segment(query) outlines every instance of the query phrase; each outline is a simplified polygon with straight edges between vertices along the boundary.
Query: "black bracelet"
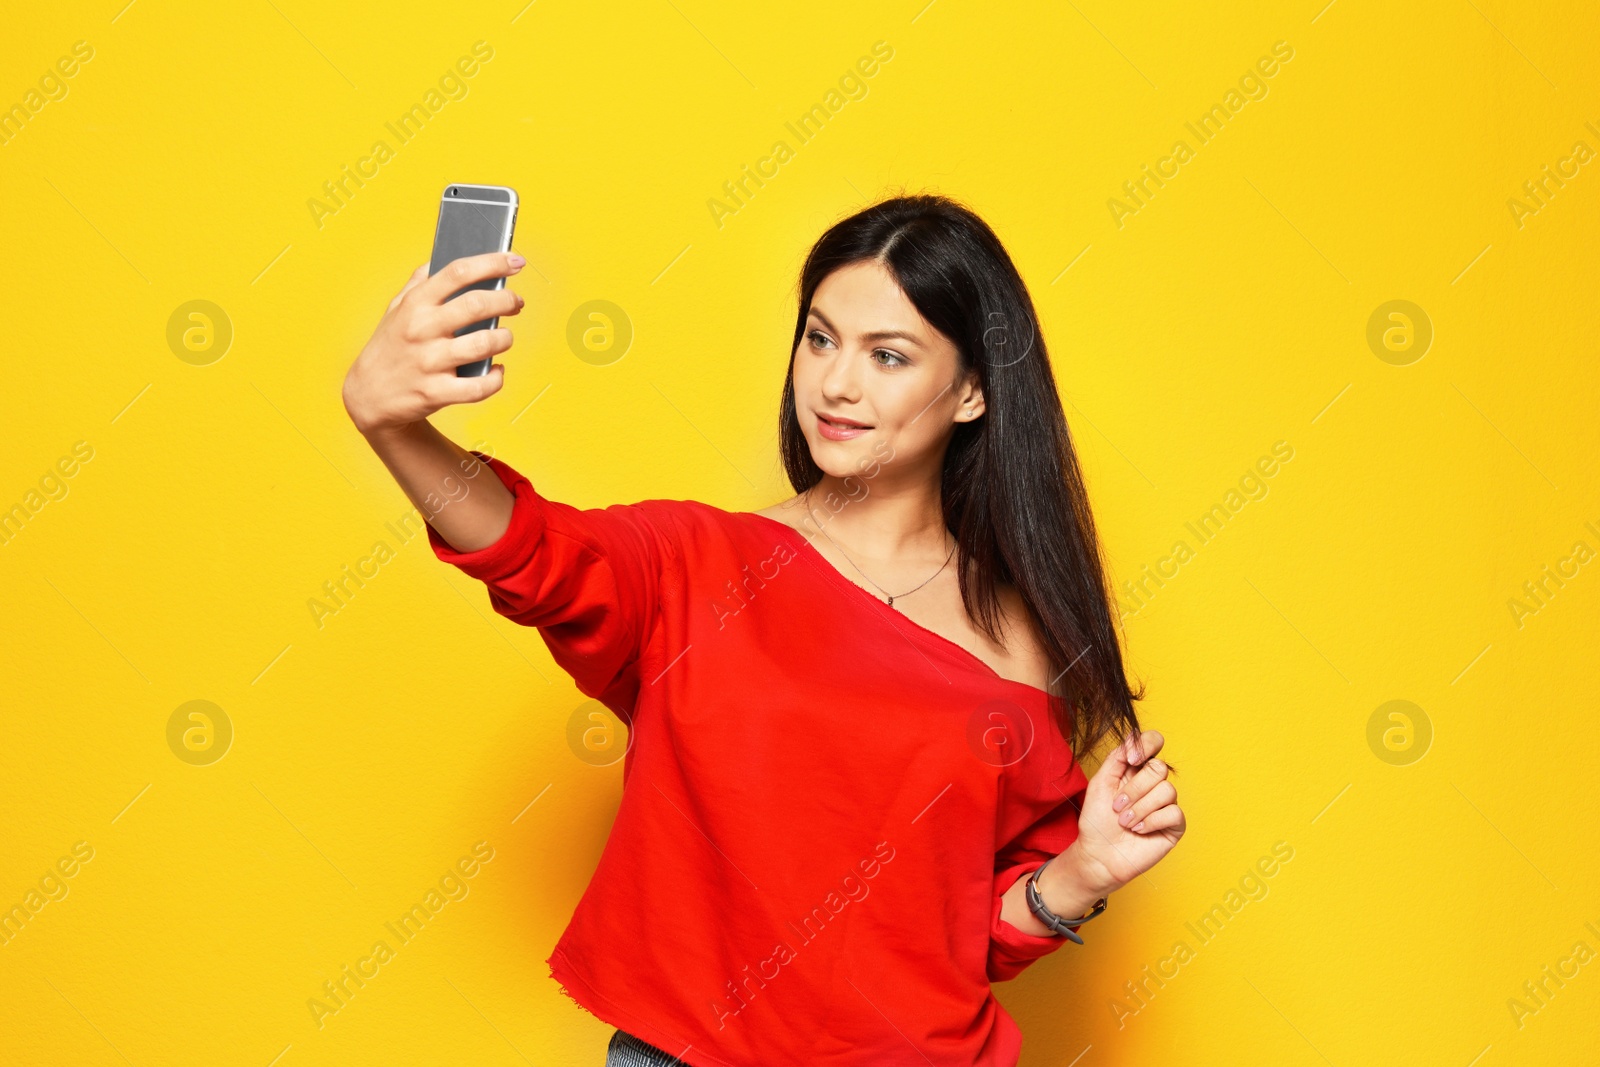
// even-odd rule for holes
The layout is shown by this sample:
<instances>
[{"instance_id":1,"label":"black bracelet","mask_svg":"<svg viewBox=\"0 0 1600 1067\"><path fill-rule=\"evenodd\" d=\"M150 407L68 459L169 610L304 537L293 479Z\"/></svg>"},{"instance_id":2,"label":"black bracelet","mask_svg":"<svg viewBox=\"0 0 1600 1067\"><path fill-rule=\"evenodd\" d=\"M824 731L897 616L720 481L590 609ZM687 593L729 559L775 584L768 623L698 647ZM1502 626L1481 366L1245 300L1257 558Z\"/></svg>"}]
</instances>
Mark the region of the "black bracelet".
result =
<instances>
[{"instance_id":1,"label":"black bracelet","mask_svg":"<svg viewBox=\"0 0 1600 1067\"><path fill-rule=\"evenodd\" d=\"M1074 928L1106 911L1107 898L1102 896L1093 904L1089 913L1083 917L1072 919L1062 919L1050 911L1044 903L1037 887L1038 878L1050 861L1048 860L1029 876L1025 889L1026 898L1031 911L1042 923L1058 935L1063 936L1080 945L1084 943Z\"/></svg>"}]
</instances>

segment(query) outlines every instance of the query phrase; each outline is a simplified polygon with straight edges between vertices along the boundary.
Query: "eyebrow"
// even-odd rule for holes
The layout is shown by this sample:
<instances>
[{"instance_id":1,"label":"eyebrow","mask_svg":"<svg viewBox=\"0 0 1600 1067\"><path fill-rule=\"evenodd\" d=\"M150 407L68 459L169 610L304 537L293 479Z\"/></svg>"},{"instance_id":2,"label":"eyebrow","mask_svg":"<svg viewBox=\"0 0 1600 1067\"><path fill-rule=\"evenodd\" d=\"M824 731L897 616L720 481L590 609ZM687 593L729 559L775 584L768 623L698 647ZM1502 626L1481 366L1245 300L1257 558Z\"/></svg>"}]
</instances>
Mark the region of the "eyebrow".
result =
<instances>
[{"instance_id":1,"label":"eyebrow","mask_svg":"<svg viewBox=\"0 0 1600 1067\"><path fill-rule=\"evenodd\" d=\"M861 339L867 341L876 341L896 339L902 339L920 347L923 345L923 341L915 335L895 330L881 330L862 334ZM836 334L840 332L827 318L824 314L813 306L809 310L809 314L820 320L827 329Z\"/></svg>"}]
</instances>

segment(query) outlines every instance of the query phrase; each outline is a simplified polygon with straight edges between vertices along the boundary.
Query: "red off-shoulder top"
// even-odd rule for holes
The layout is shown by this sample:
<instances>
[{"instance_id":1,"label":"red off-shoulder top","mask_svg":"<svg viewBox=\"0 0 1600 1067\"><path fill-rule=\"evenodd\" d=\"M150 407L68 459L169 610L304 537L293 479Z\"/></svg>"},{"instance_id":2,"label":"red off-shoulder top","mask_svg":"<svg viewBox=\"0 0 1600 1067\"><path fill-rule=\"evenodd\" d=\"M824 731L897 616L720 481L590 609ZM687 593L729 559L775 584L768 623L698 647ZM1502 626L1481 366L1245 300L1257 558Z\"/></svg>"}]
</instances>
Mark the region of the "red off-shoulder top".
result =
<instances>
[{"instance_id":1,"label":"red off-shoulder top","mask_svg":"<svg viewBox=\"0 0 1600 1067\"><path fill-rule=\"evenodd\" d=\"M506 462L475 452L515 495L511 525L494 545L458 552L427 527L437 558L484 582L494 611L539 633L581 694L602 702L630 726L620 805L595 873L546 963L565 993L595 1016L699 1067L920 1064L1011 1067L1020 1057L1021 1031L990 989L1067 942L1025 933L1000 919L1001 897L1014 881L1074 841L1087 778L1049 716L1044 691L1003 677L976 655L921 626L837 571L800 532L776 520L687 500L656 499L587 510L547 499Z\"/></svg>"}]
</instances>

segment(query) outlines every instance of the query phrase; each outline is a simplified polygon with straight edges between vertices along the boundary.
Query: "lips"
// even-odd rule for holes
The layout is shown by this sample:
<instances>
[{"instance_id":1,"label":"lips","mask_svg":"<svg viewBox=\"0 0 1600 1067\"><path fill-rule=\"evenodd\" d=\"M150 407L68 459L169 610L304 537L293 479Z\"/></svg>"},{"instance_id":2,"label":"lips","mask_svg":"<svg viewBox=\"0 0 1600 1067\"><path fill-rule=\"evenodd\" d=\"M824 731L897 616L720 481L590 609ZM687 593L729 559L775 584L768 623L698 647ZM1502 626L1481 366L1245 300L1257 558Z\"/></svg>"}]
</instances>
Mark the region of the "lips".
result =
<instances>
[{"instance_id":1,"label":"lips","mask_svg":"<svg viewBox=\"0 0 1600 1067\"><path fill-rule=\"evenodd\" d=\"M841 419L834 421L817 413L818 432L825 440L844 441L863 435L873 428L852 420Z\"/></svg>"},{"instance_id":2,"label":"lips","mask_svg":"<svg viewBox=\"0 0 1600 1067\"><path fill-rule=\"evenodd\" d=\"M841 428L848 429L871 429L869 425L858 421L836 416L827 416L817 412L819 419Z\"/></svg>"}]
</instances>

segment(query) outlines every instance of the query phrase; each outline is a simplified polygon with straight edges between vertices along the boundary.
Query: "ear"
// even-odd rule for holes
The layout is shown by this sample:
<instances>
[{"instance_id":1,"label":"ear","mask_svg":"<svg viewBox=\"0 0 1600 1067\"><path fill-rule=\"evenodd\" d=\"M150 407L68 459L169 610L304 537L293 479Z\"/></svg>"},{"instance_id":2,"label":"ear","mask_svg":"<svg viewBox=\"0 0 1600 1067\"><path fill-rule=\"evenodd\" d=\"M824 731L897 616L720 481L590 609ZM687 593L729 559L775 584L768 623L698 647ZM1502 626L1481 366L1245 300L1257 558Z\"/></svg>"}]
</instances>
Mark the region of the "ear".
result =
<instances>
[{"instance_id":1,"label":"ear","mask_svg":"<svg viewBox=\"0 0 1600 1067\"><path fill-rule=\"evenodd\" d=\"M956 422L971 422L983 415L986 409L983 395L976 373L968 375L962 388L958 393L958 401Z\"/></svg>"}]
</instances>

